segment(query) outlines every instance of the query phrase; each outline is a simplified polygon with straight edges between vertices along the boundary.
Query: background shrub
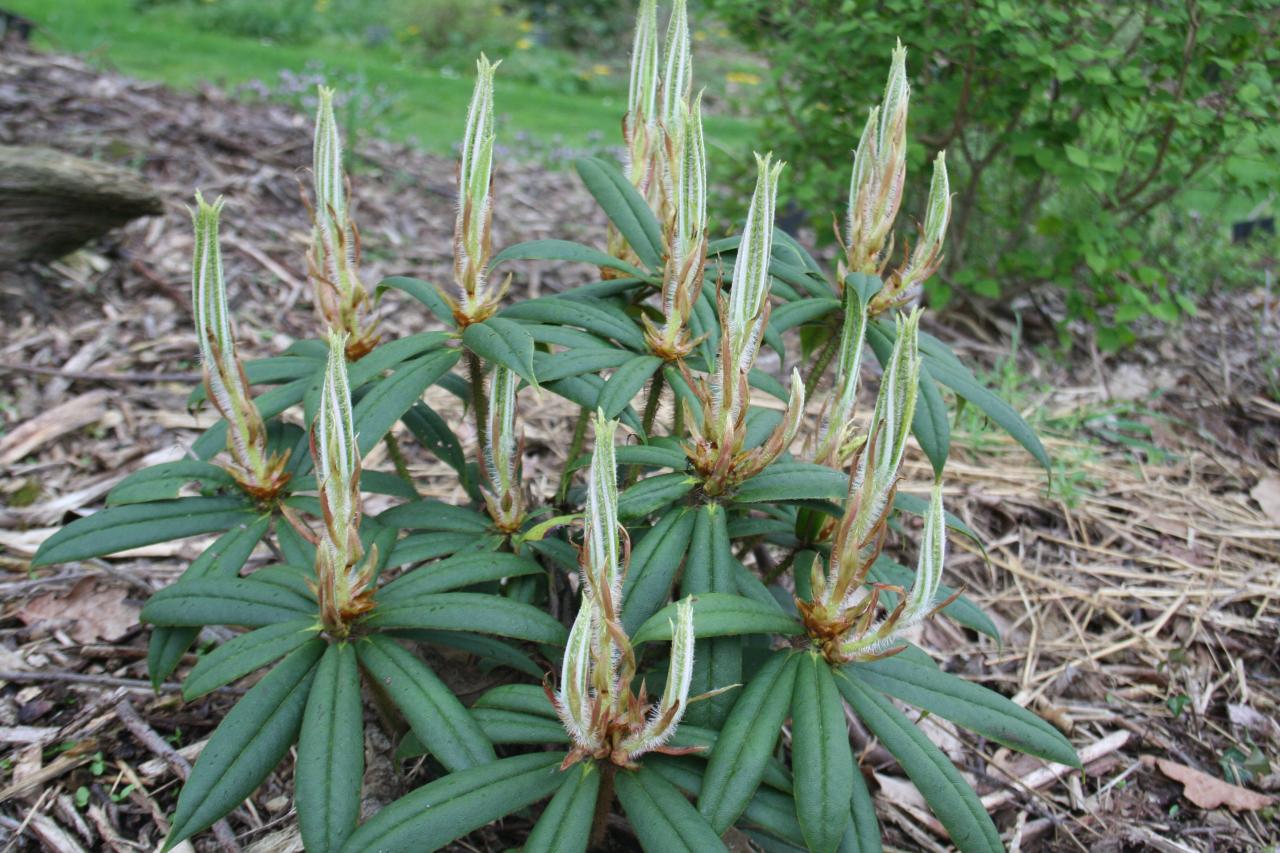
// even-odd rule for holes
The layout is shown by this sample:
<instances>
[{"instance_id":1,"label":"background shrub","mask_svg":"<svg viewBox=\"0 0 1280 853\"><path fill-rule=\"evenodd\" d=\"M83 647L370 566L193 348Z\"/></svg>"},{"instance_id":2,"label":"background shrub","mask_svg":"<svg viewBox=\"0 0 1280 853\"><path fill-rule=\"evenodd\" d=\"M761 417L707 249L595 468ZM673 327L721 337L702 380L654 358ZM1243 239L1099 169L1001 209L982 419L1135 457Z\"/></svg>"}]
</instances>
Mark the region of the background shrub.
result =
<instances>
[{"instance_id":1,"label":"background shrub","mask_svg":"<svg viewBox=\"0 0 1280 853\"><path fill-rule=\"evenodd\" d=\"M938 148L947 148L956 196L947 267L930 289L935 304L946 301L957 287L993 299L1047 284L1060 291L1070 315L1096 323L1104 349L1132 341L1128 322L1148 314L1167 320L1190 308L1182 266L1190 257L1203 257L1207 247L1154 239L1153 225L1177 232L1192 218L1191 208L1218 207L1217 216L1243 218L1280 187L1280 175L1269 164L1280 150L1280 131L1274 124L1275 85L1267 68L1280 59L1275 37L1280 8L1267 0L1236 3L910 2L854 3L832 0L708 0L709 5L749 47L767 56L773 68L773 95L764 132L780 155L795 164L792 197L825 235L843 192L852 150L878 87L879 68L864 57L884 53L899 33L911 53L912 86L928 96L912 99L910 166L918 173ZM908 196L903 209L919 217L923 199ZM920 193L921 183L908 181L908 192Z\"/></svg>"}]
</instances>

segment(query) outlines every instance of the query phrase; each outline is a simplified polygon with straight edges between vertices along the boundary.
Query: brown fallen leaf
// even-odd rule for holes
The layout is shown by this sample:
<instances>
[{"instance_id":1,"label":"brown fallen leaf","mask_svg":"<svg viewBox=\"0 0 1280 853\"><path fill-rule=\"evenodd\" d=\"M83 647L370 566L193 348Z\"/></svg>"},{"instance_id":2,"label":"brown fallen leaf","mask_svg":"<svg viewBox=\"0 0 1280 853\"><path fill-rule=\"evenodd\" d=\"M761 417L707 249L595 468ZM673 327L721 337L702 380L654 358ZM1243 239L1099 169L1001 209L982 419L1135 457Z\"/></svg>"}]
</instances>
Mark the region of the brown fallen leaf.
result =
<instances>
[{"instance_id":1,"label":"brown fallen leaf","mask_svg":"<svg viewBox=\"0 0 1280 853\"><path fill-rule=\"evenodd\" d=\"M15 463L40 447L65 435L97 421L106 411L106 403L110 395L104 390L96 390L75 397L20 424L0 440L0 464L7 465Z\"/></svg>"},{"instance_id":2,"label":"brown fallen leaf","mask_svg":"<svg viewBox=\"0 0 1280 853\"><path fill-rule=\"evenodd\" d=\"M1265 515L1275 523L1280 524L1280 476L1272 476L1262 477L1249 494L1261 507Z\"/></svg>"},{"instance_id":3,"label":"brown fallen leaf","mask_svg":"<svg viewBox=\"0 0 1280 853\"><path fill-rule=\"evenodd\" d=\"M127 590L122 587L100 586L96 578L81 579L67 594L50 593L31 599L14 614L28 626L48 621L60 624L71 623L69 634L76 642L91 643L99 640L112 641L120 638L137 624L139 608L125 601Z\"/></svg>"},{"instance_id":4,"label":"brown fallen leaf","mask_svg":"<svg viewBox=\"0 0 1280 853\"><path fill-rule=\"evenodd\" d=\"M1267 796L1227 782L1200 771L1163 758L1157 758L1156 764L1164 775L1184 785L1184 796L1198 807L1208 810L1216 809L1224 805L1235 811L1260 809L1272 804L1272 798Z\"/></svg>"}]
</instances>

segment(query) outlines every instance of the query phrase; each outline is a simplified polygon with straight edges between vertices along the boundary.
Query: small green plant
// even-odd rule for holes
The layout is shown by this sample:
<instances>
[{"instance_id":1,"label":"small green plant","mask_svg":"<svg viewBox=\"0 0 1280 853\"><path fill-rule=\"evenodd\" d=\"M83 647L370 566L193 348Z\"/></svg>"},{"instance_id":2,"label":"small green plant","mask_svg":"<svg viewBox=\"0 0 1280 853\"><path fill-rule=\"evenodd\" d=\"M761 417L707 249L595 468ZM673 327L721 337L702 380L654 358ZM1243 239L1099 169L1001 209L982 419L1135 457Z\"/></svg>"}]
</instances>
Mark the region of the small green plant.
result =
<instances>
[{"instance_id":1,"label":"small green plant","mask_svg":"<svg viewBox=\"0 0 1280 853\"><path fill-rule=\"evenodd\" d=\"M210 826L242 802L296 745L295 804L308 851L434 850L508 814L532 816L524 851L581 851L617 832L615 798L643 849L717 850L733 825L768 849L880 850L880 828L845 725L852 712L900 762L961 850L999 850L1000 838L973 790L892 698L946 718L999 743L1067 765L1079 762L1057 731L1000 695L942 671L904 633L937 613L994 638L992 620L943 582L947 532L974 535L943 508L941 479L951 442L943 385L1008 431L1047 467L1050 462L1033 431L939 342L919 330L920 311L908 305L940 260L951 206L944 157L937 155L922 236L899 268L887 269L905 167L905 51L895 51L885 101L866 125L850 190L842 256L832 279L773 220L784 165L763 154L741 236L708 239L706 154L684 2L677 2L661 44L654 1L641 2L625 131L626 169L589 157L574 165L611 224L602 249L555 239L492 250L495 65L482 56L461 150L452 286L393 276L371 289L364 282L331 92L321 90L316 124L311 245L306 256L323 334L271 358L241 361L229 310L217 233L223 205L196 197L192 303L206 380L191 402L211 401L223 418L196 441L188 459L138 471L112 489L105 509L69 525L44 543L33 565L81 560L165 540L219 533L176 583L152 596L141 615L153 627L148 662L156 684L171 676L205 624L248 629L200 658L182 683L187 701L265 669L212 734L178 798L166 850ZM523 475L519 398L532 387L560 396L580 410L554 497L536 493ZM366 691L403 757L423 756L428 782L359 824ZM557 260L598 266L602 280L545 298L510 302L501 264L514 259ZM463 650L505 676L467 707L415 652L435 645ZM420 496L399 441L407 434L454 470L467 499L457 506ZM409 295L443 328L388 341L377 323L379 300L392 289ZM433 384L459 397L474 420L476 448L470 459L449 421L422 399ZM912 434L937 475L928 501L898 491L901 464ZM925 519L915 570L889 556L888 527L902 513ZM884 367L868 428L854 419L867 344ZM807 370L791 368L787 386L756 365L764 348L786 363L799 347ZM383 441L397 471L365 470L361 461ZM374 516L365 513L365 494L389 495L395 504ZM266 542L275 559L263 568L250 558ZM805 403L823 396L824 417L811 418Z\"/></svg>"}]
</instances>

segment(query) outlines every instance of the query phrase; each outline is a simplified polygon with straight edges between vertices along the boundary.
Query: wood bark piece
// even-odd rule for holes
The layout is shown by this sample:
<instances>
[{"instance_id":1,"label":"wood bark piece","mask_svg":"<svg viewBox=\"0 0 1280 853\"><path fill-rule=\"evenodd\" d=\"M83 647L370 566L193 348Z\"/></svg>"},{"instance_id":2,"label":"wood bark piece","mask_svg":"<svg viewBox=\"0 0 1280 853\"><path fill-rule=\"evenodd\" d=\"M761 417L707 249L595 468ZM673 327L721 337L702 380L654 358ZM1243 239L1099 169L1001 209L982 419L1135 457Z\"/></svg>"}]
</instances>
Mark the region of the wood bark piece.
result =
<instances>
[{"instance_id":1,"label":"wood bark piece","mask_svg":"<svg viewBox=\"0 0 1280 853\"><path fill-rule=\"evenodd\" d=\"M0 146L0 267L27 260L51 260L67 254L95 238L138 217L164 213L161 198L137 174L126 169L70 155L49 148L21 146Z\"/></svg>"}]
</instances>

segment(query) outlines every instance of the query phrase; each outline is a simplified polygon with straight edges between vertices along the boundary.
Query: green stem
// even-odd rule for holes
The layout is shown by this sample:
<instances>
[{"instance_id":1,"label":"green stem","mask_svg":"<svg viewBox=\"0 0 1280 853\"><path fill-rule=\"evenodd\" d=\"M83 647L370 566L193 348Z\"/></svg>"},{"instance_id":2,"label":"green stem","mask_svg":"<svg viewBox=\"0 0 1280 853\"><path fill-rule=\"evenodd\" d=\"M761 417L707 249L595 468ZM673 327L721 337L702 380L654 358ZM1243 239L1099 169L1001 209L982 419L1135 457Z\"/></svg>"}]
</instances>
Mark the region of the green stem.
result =
<instances>
[{"instance_id":1,"label":"green stem","mask_svg":"<svg viewBox=\"0 0 1280 853\"><path fill-rule=\"evenodd\" d=\"M408 464L397 438L390 431L385 437L385 442L397 475L403 479L416 494L417 491Z\"/></svg>"},{"instance_id":2,"label":"green stem","mask_svg":"<svg viewBox=\"0 0 1280 853\"><path fill-rule=\"evenodd\" d=\"M478 460L481 470L484 471L484 458L486 435L485 427L488 416L488 402L484 384L484 372L481 360L476 354L467 351L467 361L471 388L472 404L475 417L477 436Z\"/></svg>"},{"instance_id":3,"label":"green stem","mask_svg":"<svg viewBox=\"0 0 1280 853\"><path fill-rule=\"evenodd\" d=\"M791 550L783 560L772 569L764 579L766 585L775 582L794 562L797 554L797 550Z\"/></svg>"},{"instance_id":4,"label":"green stem","mask_svg":"<svg viewBox=\"0 0 1280 853\"><path fill-rule=\"evenodd\" d=\"M841 336L841 331L838 327L824 345L817 358L805 384L805 400L811 399L822 376L833 358Z\"/></svg>"},{"instance_id":5,"label":"green stem","mask_svg":"<svg viewBox=\"0 0 1280 853\"><path fill-rule=\"evenodd\" d=\"M615 777L618 767L610 762L602 761L597 764L602 774L601 782L597 797L589 841L589 849L595 849L603 843L608 825L608 818L611 813L615 790Z\"/></svg>"},{"instance_id":6,"label":"green stem","mask_svg":"<svg viewBox=\"0 0 1280 853\"><path fill-rule=\"evenodd\" d=\"M648 396L642 418L642 428L647 442L654 424L664 385L664 375L660 368L654 375L651 382Z\"/></svg>"},{"instance_id":7,"label":"green stem","mask_svg":"<svg viewBox=\"0 0 1280 853\"><path fill-rule=\"evenodd\" d=\"M585 441L587 426L590 416L589 411L586 407L582 407L575 425L573 436L556 494L555 501L556 505L563 505L567 499L567 495L572 479L572 462L581 454Z\"/></svg>"}]
</instances>

